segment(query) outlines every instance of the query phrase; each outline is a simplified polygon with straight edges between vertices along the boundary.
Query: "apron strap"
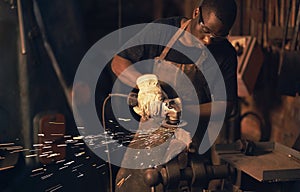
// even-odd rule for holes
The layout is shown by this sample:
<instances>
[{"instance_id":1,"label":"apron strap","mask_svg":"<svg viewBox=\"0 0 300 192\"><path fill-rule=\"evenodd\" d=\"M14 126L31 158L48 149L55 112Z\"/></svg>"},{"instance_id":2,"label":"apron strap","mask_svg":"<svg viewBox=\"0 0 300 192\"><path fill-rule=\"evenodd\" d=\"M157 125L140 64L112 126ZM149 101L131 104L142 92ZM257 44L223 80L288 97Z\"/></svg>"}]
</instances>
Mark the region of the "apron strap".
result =
<instances>
[{"instance_id":1,"label":"apron strap","mask_svg":"<svg viewBox=\"0 0 300 192\"><path fill-rule=\"evenodd\" d=\"M173 36L168 43L159 57L159 59L163 60L163 58L164 60L166 56L170 49L174 44L177 40L181 34L182 34L189 24L191 20L192 19L188 20L184 23L183 24L177 31Z\"/></svg>"}]
</instances>

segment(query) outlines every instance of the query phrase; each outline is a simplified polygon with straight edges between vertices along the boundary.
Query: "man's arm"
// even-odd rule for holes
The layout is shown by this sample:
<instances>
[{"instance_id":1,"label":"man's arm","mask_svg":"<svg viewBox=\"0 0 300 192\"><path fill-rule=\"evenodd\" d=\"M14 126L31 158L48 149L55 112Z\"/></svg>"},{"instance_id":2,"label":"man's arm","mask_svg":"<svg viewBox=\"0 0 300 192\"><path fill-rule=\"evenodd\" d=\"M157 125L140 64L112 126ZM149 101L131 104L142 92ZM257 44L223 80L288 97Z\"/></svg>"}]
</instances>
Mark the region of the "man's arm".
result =
<instances>
[{"instance_id":1,"label":"man's arm","mask_svg":"<svg viewBox=\"0 0 300 192\"><path fill-rule=\"evenodd\" d=\"M131 61L128 60L120 56L116 55L113 59L111 65L112 70L115 75L124 83L132 87L135 87L137 78L142 75L142 74L137 71L132 65Z\"/></svg>"},{"instance_id":2,"label":"man's arm","mask_svg":"<svg viewBox=\"0 0 300 192\"><path fill-rule=\"evenodd\" d=\"M199 114L199 109L200 111L200 115L201 119L205 120L209 120L210 118L214 120L219 120L221 114L224 113L223 109L226 109L226 116L230 115L234 107L234 106L233 102L219 101L215 101L214 104L215 107L214 114L211 114L212 110L212 103L206 103L198 105L185 105L183 110L195 114ZM112 69L112 70L118 77L122 82L132 87L136 87L136 80L139 76L143 75L137 71L132 65L131 61L128 60L120 56L116 55L113 60L111 65Z\"/></svg>"},{"instance_id":3,"label":"man's arm","mask_svg":"<svg viewBox=\"0 0 300 192\"><path fill-rule=\"evenodd\" d=\"M215 120L221 120L221 116L224 112L224 109L226 109L225 117L231 114L232 111L234 107L234 105L232 102L220 101L215 101L214 104L215 109L213 114L211 114L212 112L212 103L206 103L198 105L189 105L183 106L184 108L183 110L194 114L198 114L200 109L200 118L204 120L210 120L208 119Z\"/></svg>"}]
</instances>

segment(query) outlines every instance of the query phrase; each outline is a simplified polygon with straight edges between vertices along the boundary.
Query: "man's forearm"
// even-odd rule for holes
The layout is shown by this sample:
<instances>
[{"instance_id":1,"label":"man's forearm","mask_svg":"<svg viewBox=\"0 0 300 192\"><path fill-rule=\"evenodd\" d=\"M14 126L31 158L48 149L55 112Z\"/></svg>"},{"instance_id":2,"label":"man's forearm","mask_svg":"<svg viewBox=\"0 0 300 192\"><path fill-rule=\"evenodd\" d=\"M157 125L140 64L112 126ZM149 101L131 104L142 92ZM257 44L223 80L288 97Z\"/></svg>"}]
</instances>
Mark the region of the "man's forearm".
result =
<instances>
[{"instance_id":1,"label":"man's forearm","mask_svg":"<svg viewBox=\"0 0 300 192\"><path fill-rule=\"evenodd\" d=\"M124 83L132 87L135 87L136 85L136 80L139 76L143 75L137 71L132 65L132 63L128 60L117 55L116 55L112 61L111 66L112 70L117 77Z\"/></svg>"},{"instance_id":2,"label":"man's forearm","mask_svg":"<svg viewBox=\"0 0 300 192\"><path fill-rule=\"evenodd\" d=\"M213 107L214 105L214 112L212 115L212 103L206 103L198 105L188 105L184 106L184 111L186 111L195 114L199 114L199 109L200 111L200 118L204 120L210 120L208 119L217 120L222 120L221 116L222 117L225 112L226 117L227 116L231 113L233 108L233 104L231 102L219 101L215 101Z\"/></svg>"}]
</instances>

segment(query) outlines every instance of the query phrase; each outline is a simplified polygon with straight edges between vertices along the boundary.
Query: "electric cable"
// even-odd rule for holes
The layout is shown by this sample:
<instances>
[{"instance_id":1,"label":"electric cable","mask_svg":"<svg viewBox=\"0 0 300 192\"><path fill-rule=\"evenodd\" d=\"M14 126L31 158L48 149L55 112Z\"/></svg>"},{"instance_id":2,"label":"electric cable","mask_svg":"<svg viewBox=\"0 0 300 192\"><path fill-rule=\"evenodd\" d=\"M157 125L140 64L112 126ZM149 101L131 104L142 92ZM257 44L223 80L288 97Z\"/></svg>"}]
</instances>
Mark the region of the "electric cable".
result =
<instances>
[{"instance_id":1,"label":"electric cable","mask_svg":"<svg viewBox=\"0 0 300 192\"><path fill-rule=\"evenodd\" d=\"M105 140L107 153L107 159L109 171L109 182L110 192L113 192L113 178L112 167L110 161L110 152L107 140L106 135L105 136ZM102 109L102 124L104 131L105 134L106 134L106 130L105 115L105 107L107 103L108 100L113 96L123 97L127 98L129 96L125 94L110 94L104 99Z\"/></svg>"}]
</instances>

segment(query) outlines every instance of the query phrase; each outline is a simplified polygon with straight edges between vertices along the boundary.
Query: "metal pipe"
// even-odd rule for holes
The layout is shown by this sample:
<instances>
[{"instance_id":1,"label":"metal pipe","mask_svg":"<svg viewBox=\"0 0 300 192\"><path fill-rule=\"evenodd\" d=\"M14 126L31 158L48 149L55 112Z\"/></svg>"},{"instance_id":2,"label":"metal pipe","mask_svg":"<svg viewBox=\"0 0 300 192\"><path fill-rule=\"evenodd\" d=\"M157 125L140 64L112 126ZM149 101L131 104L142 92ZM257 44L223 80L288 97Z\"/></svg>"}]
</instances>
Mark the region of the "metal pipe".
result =
<instances>
[{"instance_id":1,"label":"metal pipe","mask_svg":"<svg viewBox=\"0 0 300 192\"><path fill-rule=\"evenodd\" d=\"M296 23L294 30L294 32L292 40L291 49L292 51L296 50L296 49L298 34L300 26L300 1L298 4L298 11Z\"/></svg>"},{"instance_id":2,"label":"metal pipe","mask_svg":"<svg viewBox=\"0 0 300 192\"><path fill-rule=\"evenodd\" d=\"M34 10L34 14L36 18L37 23L41 32L43 41L44 47L48 56L51 61L52 66L59 81L60 85L61 85L65 95L66 99L71 110L72 112L72 101L71 94L70 90L69 90L62 73L60 67L56 58L53 50L47 38L45 29L40 10L36 0L34 0L33 3Z\"/></svg>"},{"instance_id":3,"label":"metal pipe","mask_svg":"<svg viewBox=\"0 0 300 192\"><path fill-rule=\"evenodd\" d=\"M280 58L278 70L278 74L280 74L281 73L281 69L283 64L284 50L285 45L288 32L288 28L289 20L292 6L291 8L291 5L293 0L291 0L289 1L288 10L286 14L286 18L284 31L282 39L282 42L280 54Z\"/></svg>"},{"instance_id":4,"label":"metal pipe","mask_svg":"<svg viewBox=\"0 0 300 192\"><path fill-rule=\"evenodd\" d=\"M26 50L25 34L24 23L23 10L21 9L23 9L21 0L17 0L17 4L18 16L19 24L20 38L21 52L24 56L25 55L27 51Z\"/></svg>"}]
</instances>

